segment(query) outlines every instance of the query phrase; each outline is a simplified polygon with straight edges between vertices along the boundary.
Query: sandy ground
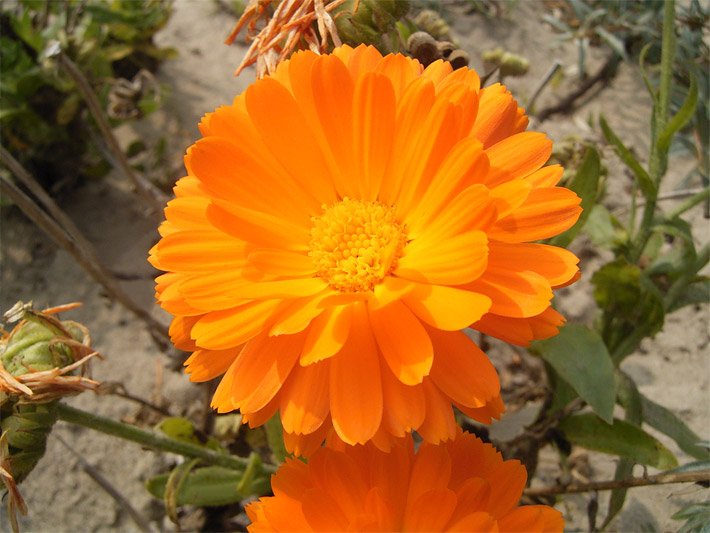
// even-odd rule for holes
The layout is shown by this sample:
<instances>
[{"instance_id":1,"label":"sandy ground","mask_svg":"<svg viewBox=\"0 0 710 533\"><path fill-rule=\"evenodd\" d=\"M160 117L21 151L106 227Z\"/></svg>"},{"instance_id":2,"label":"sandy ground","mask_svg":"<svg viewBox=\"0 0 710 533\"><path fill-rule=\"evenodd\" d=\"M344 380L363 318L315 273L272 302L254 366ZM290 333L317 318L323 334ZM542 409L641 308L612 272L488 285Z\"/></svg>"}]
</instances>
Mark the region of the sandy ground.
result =
<instances>
[{"instance_id":1,"label":"sandy ground","mask_svg":"<svg viewBox=\"0 0 710 533\"><path fill-rule=\"evenodd\" d=\"M171 361L156 348L142 324L118 304L110 302L67 253L59 250L15 209L2 210L2 285L0 307L4 310L18 300L33 300L38 307L79 300L85 305L67 317L89 326L96 347L106 358L94 366L94 379L123 383L132 394L164 402L175 412L198 417L204 401L205 389L190 383L183 374L170 370ZM47 455L21 487L30 507L30 516L22 521L24 531L131 531L137 529L126 512L84 473L62 441L100 471L157 528L170 527L163 517L162 503L152 499L142 486L145 479L166 469L176 458L150 452L94 432L58 423L49 440ZM198 136L197 123L202 114L228 101L247 86L253 75L250 71L235 79L232 74L245 49L221 45L234 20L208 0L178 0L168 26L157 36L158 44L178 48L181 57L162 66L158 78L171 92L164 108L146 120L121 127L118 134L125 145L140 136L150 148L163 139L167 146L168 162L158 171L171 179L181 176L181 154ZM638 382L641 392L675 411L702 437L710 440L710 406L708 346L708 308L688 308L669 317L664 330L624 363L624 369ZM89 183L64 198L62 204L97 249L105 265L132 278L120 283L137 301L167 323L169 318L153 305L153 271L144 258L156 238L157 217L146 216L118 174L98 182ZM513 93L524 100L555 59L560 59L570 74L577 57L572 45L556 42L541 22L536 2L519 2L513 21L490 21L480 16L456 14L452 27L459 42L471 54L473 66L481 69L480 52L498 46L526 55L532 63L526 78L509 80ZM558 142L570 135L599 138L586 123L587 117L603 112L616 132L641 155L647 152L649 100L636 68L624 65L610 86L571 115L551 119L537 126ZM669 517L685 503L707 498L707 491L690 487L670 486L632 490L626 508L610 529L617 531L641 531L648 522L657 531L674 531L680 525ZM584 279L559 297L560 306L571 321L589 322L595 317L589 279L604 258L594 256L583 260ZM114 418L142 416L135 404L118 398L85 394L70 401L74 405ZM610 151L605 151L605 163L609 169L609 208L623 208L630 181ZM557 507L567 515L569 531L587 531L586 510L590 495L565 498ZM616 463L610 457L590 453L593 479L609 479ZM707 243L710 227L698 208L690 216L699 241ZM672 163L667 189L675 188L689 162L681 160ZM541 476L552 476L554 456L549 450L541 457ZM546 90L537 108L555 100L569 85ZM663 440L683 462L688 460L670 440ZM606 508L605 495L600 494L600 522ZM0 513L0 528L7 527L3 509ZM600 54L594 53L591 64L599 64Z\"/></svg>"}]
</instances>

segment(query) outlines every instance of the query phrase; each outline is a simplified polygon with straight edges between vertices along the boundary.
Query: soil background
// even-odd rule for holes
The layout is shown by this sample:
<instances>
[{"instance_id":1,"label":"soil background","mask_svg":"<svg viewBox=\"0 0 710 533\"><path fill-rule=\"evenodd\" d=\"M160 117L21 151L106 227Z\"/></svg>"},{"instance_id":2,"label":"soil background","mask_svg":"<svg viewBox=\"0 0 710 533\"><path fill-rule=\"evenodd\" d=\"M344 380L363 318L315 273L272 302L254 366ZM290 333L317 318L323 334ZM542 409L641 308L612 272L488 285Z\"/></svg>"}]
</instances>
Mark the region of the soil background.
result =
<instances>
[{"instance_id":1,"label":"soil background","mask_svg":"<svg viewBox=\"0 0 710 533\"><path fill-rule=\"evenodd\" d=\"M142 323L120 305L109 300L67 253L59 249L14 208L3 208L1 222L2 278L0 308L5 310L18 300L33 300L37 308L81 300L84 306L63 316L83 323L91 330L94 346L106 358L93 364L94 379L122 383L128 392L168 407L172 412L201 420L209 386L190 383L173 357L159 352ZM164 517L163 504L150 496L143 486L145 479L166 470L178 460L172 455L158 454L96 432L58 423L49 439L46 455L21 487L31 513L21 521L23 531L137 531L127 512L85 474L74 453L90 463L158 529L175 530ZM236 19L212 0L177 0L169 24L157 36L157 44L177 48L179 57L162 65L157 77L169 91L163 108L145 119L124 125L117 130L124 147L139 138L151 149L164 144L165 151L151 171L165 182L182 176L182 153L199 135L197 124L203 114L229 101L253 80L253 69L236 78L232 75L246 48L221 44ZM120 283L139 304L167 324L170 318L154 305L152 278L156 273L146 261L147 251L158 238L156 230L161 215L146 213L121 176L116 173L64 194L60 203L97 249L103 263L126 279ZM623 369L635 379L642 393L674 411L704 439L710 439L709 310L705 307L688 307L668 317L664 330L623 363ZM447 12L456 40L471 55L473 67L482 72L481 51L498 47L526 56L532 65L526 77L505 81L515 95L524 102L556 58L562 63L566 79L558 86L549 86L538 101L538 109L556 101L574 86L576 48L572 43L559 41L542 19L539 1L519 1L506 19L489 19L447 3ZM599 133L587 121L602 112L619 136L643 158L647 155L650 101L637 68L624 63L611 83L585 100L570 114L556 116L530 127L545 132L557 143L571 136L600 141ZM697 486L670 485L629 490L626 507L612 525L610 531L676 531L680 524L669 517L686 503L707 499L708 491ZM590 323L595 317L590 281L593 271L608 258L599 255L581 238L572 247L582 258L583 281L557 294L558 305L570 321ZM150 413L121 398L87 393L70 400L70 404L114 418L151 424ZM609 148L602 150L609 175L606 204L612 210L623 210L628 203L631 180ZM588 531L587 506L594 495L587 494L562 498L556 506L566 515L568 531ZM534 414L534 405L508 415L491 429L492 435L503 440L516 435ZM582 459L588 462L589 479L611 479L615 466L614 457L589 453ZM681 155L672 160L665 190L677 189L694 162ZM544 450L535 484L556 482L555 451ZM699 207L688 214L698 241L708 242L710 227ZM589 69L593 72L603 59L603 50L592 49ZM506 357L506 348L495 344L490 355L497 363ZM670 439L659 437L684 462L690 461ZM605 514L608 494L599 493L600 522ZM0 529L8 527L3 504L0 514ZM662 201L663 209L671 209L674 201Z\"/></svg>"}]
</instances>

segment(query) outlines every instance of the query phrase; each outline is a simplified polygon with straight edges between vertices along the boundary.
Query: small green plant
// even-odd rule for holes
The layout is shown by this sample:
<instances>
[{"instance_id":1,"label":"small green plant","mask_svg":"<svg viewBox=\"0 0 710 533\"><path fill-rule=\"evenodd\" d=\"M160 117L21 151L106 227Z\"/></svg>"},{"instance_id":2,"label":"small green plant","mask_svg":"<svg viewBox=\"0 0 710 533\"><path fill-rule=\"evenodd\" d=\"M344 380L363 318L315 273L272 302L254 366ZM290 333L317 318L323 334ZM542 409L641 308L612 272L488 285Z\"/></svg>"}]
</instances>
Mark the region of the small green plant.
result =
<instances>
[{"instance_id":1,"label":"small green plant","mask_svg":"<svg viewBox=\"0 0 710 533\"><path fill-rule=\"evenodd\" d=\"M162 61L175 53L170 49L160 49L153 44L153 36L168 20L171 6L163 0L124 0L76 2L43 2L24 0L12 6L5 6L0 14L0 53L3 58L0 68L0 126L3 132L3 143L13 156L48 186L56 186L63 180L76 179L77 175L102 174L109 167L92 145L85 103L74 81L53 57L59 51L76 64L100 97L107 114L118 122L122 119L138 116L152 110L160 95L148 74ZM126 88L134 89L130 95Z\"/></svg>"}]
</instances>

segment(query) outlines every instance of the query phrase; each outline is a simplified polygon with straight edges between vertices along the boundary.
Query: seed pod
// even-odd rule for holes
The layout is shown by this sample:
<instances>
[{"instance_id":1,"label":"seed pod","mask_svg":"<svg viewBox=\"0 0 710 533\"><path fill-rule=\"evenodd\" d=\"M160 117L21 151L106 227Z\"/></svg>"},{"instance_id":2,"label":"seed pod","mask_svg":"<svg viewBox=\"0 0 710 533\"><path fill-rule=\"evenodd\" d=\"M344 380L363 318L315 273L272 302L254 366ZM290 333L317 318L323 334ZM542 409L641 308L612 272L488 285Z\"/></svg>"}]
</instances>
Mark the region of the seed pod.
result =
<instances>
[{"instance_id":1,"label":"seed pod","mask_svg":"<svg viewBox=\"0 0 710 533\"><path fill-rule=\"evenodd\" d=\"M411 55L419 61L422 65L426 66L441 57L437 44L437 42L432 36L427 33L422 31L418 31L410 35L407 42L407 48Z\"/></svg>"},{"instance_id":2,"label":"seed pod","mask_svg":"<svg viewBox=\"0 0 710 533\"><path fill-rule=\"evenodd\" d=\"M500 76L521 76L527 73L529 69L529 62L525 57L507 52L502 55L500 66Z\"/></svg>"},{"instance_id":3,"label":"seed pod","mask_svg":"<svg viewBox=\"0 0 710 533\"><path fill-rule=\"evenodd\" d=\"M459 49L455 50L449 55L448 60L451 64L452 68L455 70L469 65L470 59L469 55L466 51Z\"/></svg>"},{"instance_id":4,"label":"seed pod","mask_svg":"<svg viewBox=\"0 0 710 533\"><path fill-rule=\"evenodd\" d=\"M451 40L451 35L450 34L451 30L449 26L443 18L435 11L429 9L425 9L417 14L413 21L417 27L429 34L437 40Z\"/></svg>"},{"instance_id":5,"label":"seed pod","mask_svg":"<svg viewBox=\"0 0 710 533\"><path fill-rule=\"evenodd\" d=\"M396 22L409 11L409 0L360 0L356 11L354 0L347 0L333 11L334 19L340 39L345 43L354 46L362 43L376 45L379 49L383 45L382 36L391 32Z\"/></svg>"},{"instance_id":6,"label":"seed pod","mask_svg":"<svg viewBox=\"0 0 710 533\"><path fill-rule=\"evenodd\" d=\"M437 47L442 58L447 59L452 52L457 48L455 44L449 41L437 41Z\"/></svg>"}]
</instances>

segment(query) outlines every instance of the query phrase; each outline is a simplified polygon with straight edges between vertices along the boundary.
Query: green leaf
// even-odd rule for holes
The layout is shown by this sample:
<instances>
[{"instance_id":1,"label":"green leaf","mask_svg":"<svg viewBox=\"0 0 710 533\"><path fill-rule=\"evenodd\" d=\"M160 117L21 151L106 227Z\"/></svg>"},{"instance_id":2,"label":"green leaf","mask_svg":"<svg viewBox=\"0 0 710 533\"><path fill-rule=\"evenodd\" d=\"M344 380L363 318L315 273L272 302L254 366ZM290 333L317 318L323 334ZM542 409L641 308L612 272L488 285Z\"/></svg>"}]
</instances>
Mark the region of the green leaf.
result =
<instances>
[{"instance_id":1,"label":"green leaf","mask_svg":"<svg viewBox=\"0 0 710 533\"><path fill-rule=\"evenodd\" d=\"M628 60L628 56L626 52L625 46L623 41L608 31L602 26L599 26L595 28L596 33L602 38L617 55L625 60Z\"/></svg>"},{"instance_id":2,"label":"green leaf","mask_svg":"<svg viewBox=\"0 0 710 533\"><path fill-rule=\"evenodd\" d=\"M665 473L669 474L710 471L710 460L701 460L684 464L676 468L666 471Z\"/></svg>"},{"instance_id":3,"label":"green leaf","mask_svg":"<svg viewBox=\"0 0 710 533\"><path fill-rule=\"evenodd\" d=\"M633 173L639 186L647 200L656 198L657 193L657 188L650 176L627 147L623 143L610 127L603 116L600 116L599 122L606 139L614 148L619 157Z\"/></svg>"},{"instance_id":4,"label":"green leaf","mask_svg":"<svg viewBox=\"0 0 710 533\"><path fill-rule=\"evenodd\" d=\"M683 451L694 458L704 460L710 459L710 451L698 445L702 439L694 432L670 410L641 395L644 422L674 440Z\"/></svg>"},{"instance_id":5,"label":"green leaf","mask_svg":"<svg viewBox=\"0 0 710 533\"><path fill-rule=\"evenodd\" d=\"M227 505L238 502L251 494L263 495L269 492L269 479L263 476L258 479L258 483L252 483L250 487L255 492L242 493L237 488L242 479L242 472L218 466L209 466L193 469L182 479L179 487L175 494L175 505L216 506ZM146 488L155 498L164 499L166 488L170 474L165 473L154 477L146 481Z\"/></svg>"},{"instance_id":6,"label":"green leaf","mask_svg":"<svg viewBox=\"0 0 710 533\"><path fill-rule=\"evenodd\" d=\"M550 244L566 248L581 230L589 216L596 201L598 189L599 180L601 173L601 165L598 151L594 147L588 146L582 161L574 177L567 186L580 197L583 210L577 222L573 226L563 233L551 239Z\"/></svg>"},{"instance_id":7,"label":"green leaf","mask_svg":"<svg viewBox=\"0 0 710 533\"><path fill-rule=\"evenodd\" d=\"M678 533L706 533L710 532L710 502L702 502L688 505L670 517L676 520L686 520L686 522L678 531Z\"/></svg>"},{"instance_id":8,"label":"green leaf","mask_svg":"<svg viewBox=\"0 0 710 533\"><path fill-rule=\"evenodd\" d=\"M706 278L690 284L681 292L668 310L669 313L689 305L704 304L710 303L710 280Z\"/></svg>"},{"instance_id":9,"label":"green leaf","mask_svg":"<svg viewBox=\"0 0 710 533\"><path fill-rule=\"evenodd\" d=\"M272 453L274 463L278 465L282 463L287 455L283 437L283 429L278 412L265 424L265 428L268 445Z\"/></svg>"},{"instance_id":10,"label":"green leaf","mask_svg":"<svg viewBox=\"0 0 710 533\"><path fill-rule=\"evenodd\" d=\"M667 153L674 135L688 123L692 118L696 108L698 100L698 86L696 78L691 75L689 92L683 104L677 113L672 117L658 137L657 144L657 148L660 153Z\"/></svg>"},{"instance_id":11,"label":"green leaf","mask_svg":"<svg viewBox=\"0 0 710 533\"><path fill-rule=\"evenodd\" d=\"M156 428L172 438L218 451L225 451L214 438L206 438L197 432L193 424L189 419L182 417L167 417L158 424Z\"/></svg>"},{"instance_id":12,"label":"green leaf","mask_svg":"<svg viewBox=\"0 0 710 533\"><path fill-rule=\"evenodd\" d=\"M608 249L612 249L628 238L628 236L620 225L604 205L598 204L593 206L589 214L583 229L587 233L594 244L600 247Z\"/></svg>"},{"instance_id":13,"label":"green leaf","mask_svg":"<svg viewBox=\"0 0 710 533\"><path fill-rule=\"evenodd\" d=\"M664 470L678 466L676 458L662 443L638 427L630 423L615 419L613 425L608 424L594 414L589 413L571 416L561 421L559 427L565 434L568 440L574 444L592 450L626 458L638 463L647 465Z\"/></svg>"},{"instance_id":14,"label":"green leaf","mask_svg":"<svg viewBox=\"0 0 710 533\"><path fill-rule=\"evenodd\" d=\"M533 350L549 363L562 378L573 387L582 399L586 401L599 416L610 423L613 418L613 410L616 396L614 382L614 368L612 360L602 340L597 333L584 326L576 324L569 324L560 330L557 336L534 343Z\"/></svg>"}]
</instances>

